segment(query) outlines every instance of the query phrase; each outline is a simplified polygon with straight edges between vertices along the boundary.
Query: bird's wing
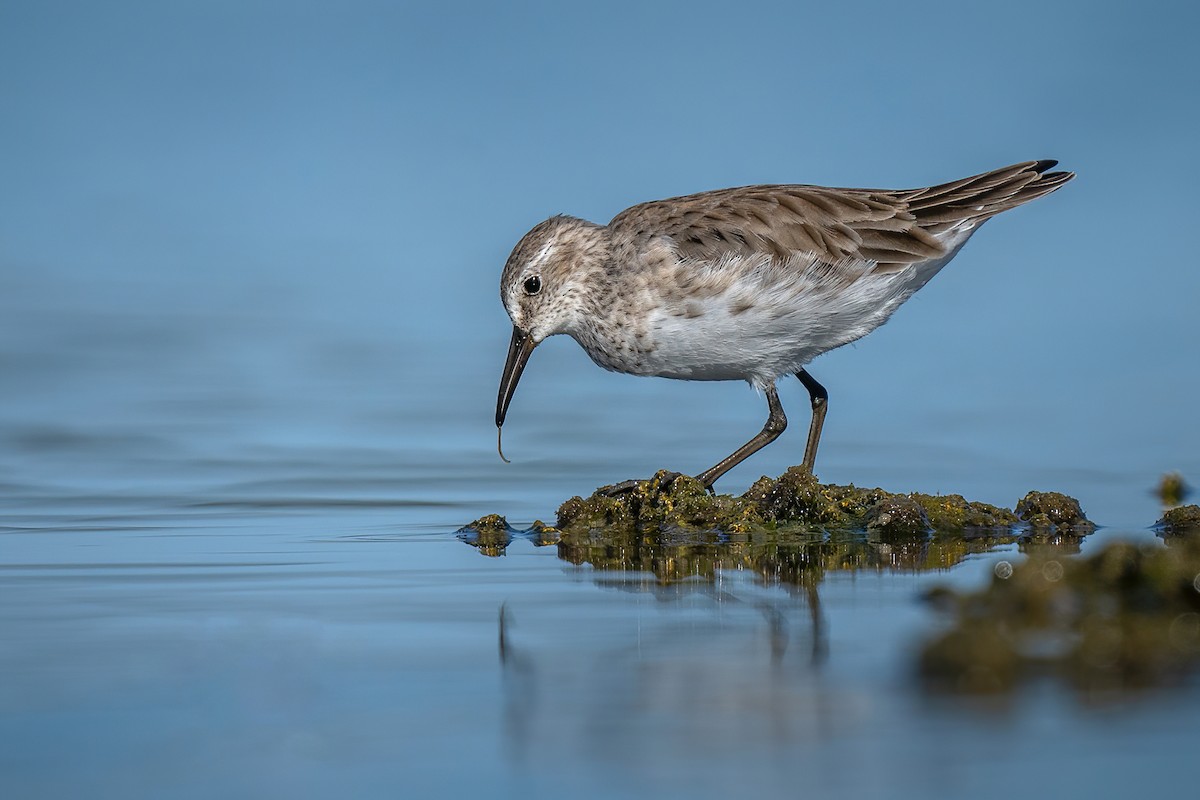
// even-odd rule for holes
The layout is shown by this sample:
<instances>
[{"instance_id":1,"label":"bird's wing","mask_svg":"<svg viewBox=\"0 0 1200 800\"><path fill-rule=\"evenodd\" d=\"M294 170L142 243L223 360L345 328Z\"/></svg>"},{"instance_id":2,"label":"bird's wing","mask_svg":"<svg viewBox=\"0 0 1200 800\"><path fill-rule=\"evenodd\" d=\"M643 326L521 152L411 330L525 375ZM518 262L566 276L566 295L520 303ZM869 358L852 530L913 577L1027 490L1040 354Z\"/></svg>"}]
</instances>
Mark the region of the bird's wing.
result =
<instances>
[{"instance_id":1,"label":"bird's wing","mask_svg":"<svg viewBox=\"0 0 1200 800\"><path fill-rule=\"evenodd\" d=\"M1042 161L1022 163L939 186L910 190L841 189L802 185L760 185L713 191L641 204L625 210L609 223L610 229L636 240L667 236L681 257L711 260L724 256L767 254L782 261L800 255L832 266L851 265L859 272L865 264L875 264L877 270L892 271L946 255L947 246L938 235L964 223L977 222L1054 190L1074 176L1064 172L1041 174L1056 162Z\"/></svg>"}]
</instances>

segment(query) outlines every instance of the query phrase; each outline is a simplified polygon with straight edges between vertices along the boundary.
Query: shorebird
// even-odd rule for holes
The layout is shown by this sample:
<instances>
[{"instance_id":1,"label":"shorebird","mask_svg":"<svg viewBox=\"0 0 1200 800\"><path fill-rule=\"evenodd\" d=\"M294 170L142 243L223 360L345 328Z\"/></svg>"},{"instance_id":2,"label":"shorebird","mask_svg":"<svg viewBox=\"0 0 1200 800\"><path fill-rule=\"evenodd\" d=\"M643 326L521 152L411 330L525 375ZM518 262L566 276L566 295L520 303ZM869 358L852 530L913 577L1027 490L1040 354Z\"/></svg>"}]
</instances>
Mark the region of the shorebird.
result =
<instances>
[{"instance_id":1,"label":"shorebird","mask_svg":"<svg viewBox=\"0 0 1200 800\"><path fill-rule=\"evenodd\" d=\"M757 185L692 194L633 206L603 225L560 214L536 225L515 246L501 274L500 296L514 327L499 390L496 413L498 438L517 383L534 348L549 335L573 336L597 365L616 372L690 380L744 380L766 394L769 416L762 430L736 451L696 476L706 487L780 435L788 424L775 387L778 378L794 373L811 395L812 417L802 464L812 472L828 403L828 392L804 367L818 355L861 338L884 323L896 309L952 259L974 232L991 217L1057 190L1075 174L1052 170L1055 160L1025 162L932 187L904 190L850 189L800 185Z\"/></svg>"}]
</instances>

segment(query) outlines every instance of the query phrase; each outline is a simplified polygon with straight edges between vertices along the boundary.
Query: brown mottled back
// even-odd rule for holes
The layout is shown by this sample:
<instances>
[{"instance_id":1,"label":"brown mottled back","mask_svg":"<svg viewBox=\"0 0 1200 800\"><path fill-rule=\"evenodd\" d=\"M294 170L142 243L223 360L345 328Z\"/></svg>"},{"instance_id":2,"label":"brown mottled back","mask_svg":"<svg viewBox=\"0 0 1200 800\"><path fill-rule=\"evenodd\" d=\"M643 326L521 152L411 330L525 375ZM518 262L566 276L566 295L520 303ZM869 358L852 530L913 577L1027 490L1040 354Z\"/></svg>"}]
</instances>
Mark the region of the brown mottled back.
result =
<instances>
[{"instance_id":1,"label":"brown mottled back","mask_svg":"<svg viewBox=\"0 0 1200 800\"><path fill-rule=\"evenodd\" d=\"M802 185L759 185L713 191L641 204L621 212L607 226L615 233L637 240L667 235L681 257L709 260L727 255L769 254L782 261L801 253L832 265L850 262L876 262L880 271L891 271L947 255L947 248L938 236L965 223L978 222L1054 191L1075 176L1069 172L1046 172L1058 162L1048 160L1025 162L933 187L908 190L844 189Z\"/></svg>"}]
</instances>

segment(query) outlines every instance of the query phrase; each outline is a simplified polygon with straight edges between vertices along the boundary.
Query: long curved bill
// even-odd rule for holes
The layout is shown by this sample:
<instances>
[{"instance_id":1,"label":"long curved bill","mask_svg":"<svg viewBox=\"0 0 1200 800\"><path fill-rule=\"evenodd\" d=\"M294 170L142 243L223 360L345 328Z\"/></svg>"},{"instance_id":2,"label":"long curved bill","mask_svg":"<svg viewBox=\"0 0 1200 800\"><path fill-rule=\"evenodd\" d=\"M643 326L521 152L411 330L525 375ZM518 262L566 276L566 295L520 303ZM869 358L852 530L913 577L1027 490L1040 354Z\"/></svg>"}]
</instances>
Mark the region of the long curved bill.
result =
<instances>
[{"instance_id":1,"label":"long curved bill","mask_svg":"<svg viewBox=\"0 0 1200 800\"><path fill-rule=\"evenodd\" d=\"M498 430L498 448L501 458L507 462L500 447L500 432L511 400L521 375L536 344L529 334L515 326L502 376L497 400L496 423Z\"/></svg>"}]
</instances>

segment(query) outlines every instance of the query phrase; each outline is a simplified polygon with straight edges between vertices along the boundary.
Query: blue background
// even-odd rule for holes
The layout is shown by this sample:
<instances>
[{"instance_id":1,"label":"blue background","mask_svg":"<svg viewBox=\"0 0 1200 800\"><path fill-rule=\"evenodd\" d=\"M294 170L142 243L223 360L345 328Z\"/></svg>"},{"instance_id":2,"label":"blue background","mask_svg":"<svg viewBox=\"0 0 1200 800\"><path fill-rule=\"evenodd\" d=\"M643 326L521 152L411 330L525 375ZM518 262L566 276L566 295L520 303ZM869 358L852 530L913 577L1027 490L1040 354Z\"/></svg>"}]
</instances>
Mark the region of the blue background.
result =
<instances>
[{"instance_id":1,"label":"blue background","mask_svg":"<svg viewBox=\"0 0 1200 800\"><path fill-rule=\"evenodd\" d=\"M1100 707L1041 682L993 713L913 692L912 656L935 616L913 599L934 585L981 586L998 557L1021 558L1017 543L926 572L889 560L887 543L862 542L880 561L823 574L820 601L745 568L678 583L566 564L557 550L517 538L502 558L486 558L454 537L459 525L492 511L524 524L596 486L666 468L696 473L761 428L766 404L742 383L689 383L604 373L564 336L544 343L531 360L504 427L509 466L496 457L493 412L510 326L497 296L500 268L521 234L559 211L601 221L640 201L739 184L789 182L902 188L929 185L1027 159L1056 158L1079 176L1058 193L995 219L880 331L811 365L832 396L817 470L822 480L962 495L1010 507L1030 488L1068 491L1102 527L1082 553L1127 536L1154 547L1155 482L1168 469L1200 482L1197 346L1198 12L1186 3L715 3L5 2L0 7L0 793L6 797L305 797L464 793L519 797L779 794L806 785L818 796L1011 797L1015 785L1046 795L1177 795L1194 782L1195 685ZM735 492L802 459L808 395L791 379L780 387L793 427L717 485ZM497 662L498 608L512 613L511 663ZM777 614L794 644L778 662L764 609ZM805 659L821 618L829 629L829 664Z\"/></svg>"},{"instance_id":2,"label":"blue background","mask_svg":"<svg viewBox=\"0 0 1200 800\"><path fill-rule=\"evenodd\" d=\"M515 240L542 218L562 211L602 222L637 201L757 181L893 187L928 185L1025 159L1056 158L1080 176L1061 192L995 220L882 330L811 365L832 396L819 471L826 480L970 493L1007 505L1030 486L1147 488L1168 468L1199 475L1195 307L1200 291L1194 248L1198 74L1194 57L1195 11L1184 4L1084 3L711 3L513 4L37 2L0 7L0 81L4 137L0 168L0 423L12 438L49 429L194 442L229 455L257 445L370 442L408 461L455 449L485 499L518 517L550 513L550 494L526 505L495 485L533 486L540 477L574 469L568 494L666 466L696 473L759 430L765 407L743 384L690 384L604 374L568 339L549 341L532 360L505 427L510 467L493 456L492 409L510 326L496 296L499 271ZM794 425L782 440L724 479L726 492L800 461L808 400L794 380L781 393ZM12 473L43 461L46 449L32 447Z\"/></svg>"}]
</instances>

